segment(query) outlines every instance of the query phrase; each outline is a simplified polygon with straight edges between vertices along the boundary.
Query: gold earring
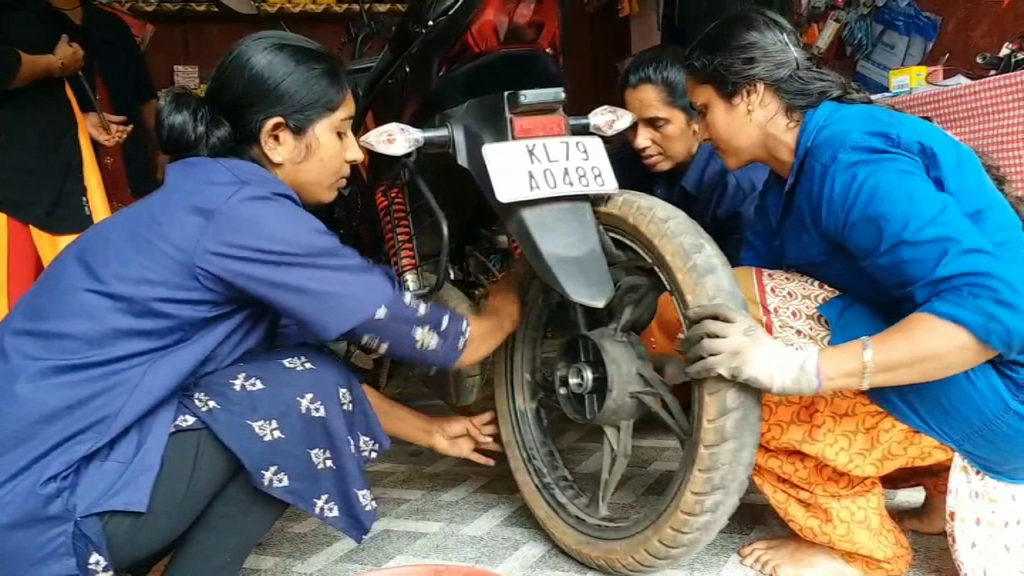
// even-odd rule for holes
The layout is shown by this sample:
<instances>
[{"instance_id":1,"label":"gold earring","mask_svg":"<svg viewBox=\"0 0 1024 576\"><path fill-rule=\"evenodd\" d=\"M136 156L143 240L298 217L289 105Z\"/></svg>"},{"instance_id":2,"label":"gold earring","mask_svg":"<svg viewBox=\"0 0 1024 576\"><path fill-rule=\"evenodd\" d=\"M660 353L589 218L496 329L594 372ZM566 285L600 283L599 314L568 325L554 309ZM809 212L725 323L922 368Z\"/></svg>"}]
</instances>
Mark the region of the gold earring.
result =
<instances>
[{"instance_id":1,"label":"gold earring","mask_svg":"<svg viewBox=\"0 0 1024 576\"><path fill-rule=\"evenodd\" d=\"M747 107L748 119L752 124L753 121L753 114L754 110L752 105L748 105Z\"/></svg>"}]
</instances>

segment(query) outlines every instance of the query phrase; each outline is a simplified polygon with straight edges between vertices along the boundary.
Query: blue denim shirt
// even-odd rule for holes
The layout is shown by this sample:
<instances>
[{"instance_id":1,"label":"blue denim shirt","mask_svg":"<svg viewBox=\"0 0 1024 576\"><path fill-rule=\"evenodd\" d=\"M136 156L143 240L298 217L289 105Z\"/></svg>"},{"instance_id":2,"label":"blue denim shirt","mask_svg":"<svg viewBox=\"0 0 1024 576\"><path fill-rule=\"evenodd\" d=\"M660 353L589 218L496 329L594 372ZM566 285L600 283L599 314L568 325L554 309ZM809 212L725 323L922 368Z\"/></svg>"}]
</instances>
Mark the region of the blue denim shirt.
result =
<instances>
[{"instance_id":1,"label":"blue denim shirt","mask_svg":"<svg viewBox=\"0 0 1024 576\"><path fill-rule=\"evenodd\" d=\"M789 181L772 174L765 186L745 248L743 265L796 271L832 286L843 294L820 307L832 329L832 344L839 344L884 330L912 313L928 313L963 327L998 354L995 359L972 370L934 382L870 390L872 400L907 425L952 447L980 470L1005 482L1024 483L1024 234L1019 218L991 180L974 151L926 120L877 106L827 102L805 114Z\"/></svg>"},{"instance_id":2,"label":"blue denim shirt","mask_svg":"<svg viewBox=\"0 0 1024 576\"><path fill-rule=\"evenodd\" d=\"M745 231L750 224L759 193L769 173L768 167L760 164L751 165L736 171L729 171L711 145L703 143L690 163L676 170L654 177L647 191L653 195L675 206L683 211L709 234L734 266L739 264Z\"/></svg>"}]
</instances>

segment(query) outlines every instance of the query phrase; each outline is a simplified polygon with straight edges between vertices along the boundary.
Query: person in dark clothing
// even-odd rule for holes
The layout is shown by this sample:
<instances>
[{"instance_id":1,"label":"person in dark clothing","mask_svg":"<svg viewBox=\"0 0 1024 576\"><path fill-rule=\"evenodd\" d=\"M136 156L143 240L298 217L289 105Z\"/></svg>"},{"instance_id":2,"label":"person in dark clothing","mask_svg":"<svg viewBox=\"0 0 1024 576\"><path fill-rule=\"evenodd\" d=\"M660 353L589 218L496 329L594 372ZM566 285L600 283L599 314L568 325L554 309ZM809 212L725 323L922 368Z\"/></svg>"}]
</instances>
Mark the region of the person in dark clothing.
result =
<instances>
[{"instance_id":1,"label":"person in dark clothing","mask_svg":"<svg viewBox=\"0 0 1024 576\"><path fill-rule=\"evenodd\" d=\"M60 21L62 32L81 45L87 54L83 74L90 84L104 112L126 117L128 124L141 128L133 131L122 144L95 150L112 212L149 193L159 185L159 174L158 148L155 141L155 122L157 107L157 94L141 50L129 27L120 17L88 0L49 0L50 4L65 16Z\"/></svg>"},{"instance_id":2,"label":"person in dark clothing","mask_svg":"<svg viewBox=\"0 0 1024 576\"><path fill-rule=\"evenodd\" d=\"M4 316L56 254L79 233L110 212L92 147L92 139L104 145L116 145L132 131L123 117L107 116L111 129L108 133L76 74L83 66L83 52L80 46L61 35L60 20L64 16L43 0L0 0L0 176L0 319Z\"/></svg>"},{"instance_id":3,"label":"person in dark clothing","mask_svg":"<svg viewBox=\"0 0 1024 576\"><path fill-rule=\"evenodd\" d=\"M620 89L626 108L638 118L629 135L634 153L632 159L618 158L617 170L626 173L626 179L637 179L629 174L628 164L637 162L653 176L649 186L643 190L683 210L705 230L733 263L738 262L745 228L752 217L758 194L770 170L765 165L756 164L731 172L724 164L711 144L706 143L687 96L683 52L674 46L663 45L650 48L637 54L626 67L620 79Z\"/></svg>"}]
</instances>

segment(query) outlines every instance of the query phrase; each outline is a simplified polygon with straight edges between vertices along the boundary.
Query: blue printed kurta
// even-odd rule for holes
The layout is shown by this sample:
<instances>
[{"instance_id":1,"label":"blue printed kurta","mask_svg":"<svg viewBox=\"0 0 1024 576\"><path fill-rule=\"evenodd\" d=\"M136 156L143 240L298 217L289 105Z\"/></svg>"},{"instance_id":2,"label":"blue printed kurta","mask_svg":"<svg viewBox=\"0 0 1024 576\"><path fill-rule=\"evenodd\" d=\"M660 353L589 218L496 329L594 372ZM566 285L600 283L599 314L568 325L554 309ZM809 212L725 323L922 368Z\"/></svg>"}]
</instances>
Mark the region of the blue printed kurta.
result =
<instances>
[{"instance_id":1,"label":"blue printed kurta","mask_svg":"<svg viewBox=\"0 0 1024 576\"><path fill-rule=\"evenodd\" d=\"M621 187L646 192L673 205L683 211L707 232L734 266L740 261L745 233L752 219L758 195L769 173L768 167L761 164L753 164L731 172L710 143L702 143L690 162L665 173L651 173L643 166L635 150L626 146L612 147L609 151L610 158Z\"/></svg>"},{"instance_id":2,"label":"blue printed kurta","mask_svg":"<svg viewBox=\"0 0 1024 576\"><path fill-rule=\"evenodd\" d=\"M206 376L186 388L177 410L173 432L207 427L239 458L257 487L319 518L357 541L364 537L376 519L376 505L362 467L389 447L389 443L367 400L360 383L348 368L323 347L304 346L270 350L248 356L240 363Z\"/></svg>"},{"instance_id":3,"label":"blue printed kurta","mask_svg":"<svg viewBox=\"0 0 1024 576\"><path fill-rule=\"evenodd\" d=\"M732 264L738 265L741 257L743 239L752 220L759 193L769 173L768 167L762 164L752 164L735 171L730 171L710 143L702 143L690 163L683 168L681 176L678 170L659 176L651 192L655 196L672 204L683 211L706 231L720 248Z\"/></svg>"},{"instance_id":4,"label":"blue printed kurta","mask_svg":"<svg viewBox=\"0 0 1024 576\"><path fill-rule=\"evenodd\" d=\"M754 225L745 242L744 265L795 271L832 286L843 293L820 308L832 328L832 344L839 344L884 330L912 313L927 313L962 326L1000 355L995 359L969 371L934 382L869 390L871 399L903 423L950 446L985 474L1008 483L1024 483L1024 270L1024 233L1020 219L993 183L974 152L935 125L918 118L876 106L827 103L806 112L789 183L774 175L767 181L756 208Z\"/></svg>"},{"instance_id":5,"label":"blue printed kurta","mask_svg":"<svg viewBox=\"0 0 1024 576\"><path fill-rule=\"evenodd\" d=\"M402 297L388 273L371 265L304 210L295 194L266 170L248 161L195 158L171 164L162 189L93 227L66 249L0 324L0 518L0 574L44 576L109 575L99 514L110 511L145 512L170 430L184 416L194 416L208 426L238 455L258 485L274 495L276 475L288 471L289 489L276 494L360 538L372 519L355 490L363 490L348 437L359 443L361 434L384 449L385 440L348 368L315 347L272 351L285 318L321 344L345 336L406 361L450 367L467 341L468 325L458 314ZM242 361L252 366L241 386L254 377L266 382L263 390L234 391ZM294 470L327 462L325 451L334 465L319 477ZM317 369L297 370L275 362L304 357ZM285 438L264 441L274 419ZM351 395L352 412L346 411L342 389ZM342 482L330 491L322 487L332 481ZM309 415L320 406L325 418Z\"/></svg>"}]
</instances>

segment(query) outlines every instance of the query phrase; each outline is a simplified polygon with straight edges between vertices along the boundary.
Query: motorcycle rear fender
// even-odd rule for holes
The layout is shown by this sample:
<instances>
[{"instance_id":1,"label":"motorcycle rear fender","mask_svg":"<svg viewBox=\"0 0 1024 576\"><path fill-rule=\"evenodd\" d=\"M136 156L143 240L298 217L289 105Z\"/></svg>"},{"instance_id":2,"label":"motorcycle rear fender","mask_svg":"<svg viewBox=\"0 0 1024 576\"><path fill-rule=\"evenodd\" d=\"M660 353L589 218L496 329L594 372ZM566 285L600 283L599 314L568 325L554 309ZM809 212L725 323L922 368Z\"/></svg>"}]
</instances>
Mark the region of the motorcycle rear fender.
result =
<instances>
[{"instance_id":1,"label":"motorcycle rear fender","mask_svg":"<svg viewBox=\"0 0 1024 576\"><path fill-rule=\"evenodd\" d=\"M589 197L563 198L527 203L503 204L496 199L482 154L482 144L509 140L508 127L503 92L471 100L441 114L438 119L450 126L452 137L452 150L459 164L468 170L508 231L520 245L523 255L541 278L571 301L595 308L603 308L614 295L614 286L598 233L598 226Z\"/></svg>"},{"instance_id":2,"label":"motorcycle rear fender","mask_svg":"<svg viewBox=\"0 0 1024 576\"><path fill-rule=\"evenodd\" d=\"M506 227L519 244L523 255L542 279L573 302L595 308L603 308L612 298L615 290L598 233L598 225L589 198L576 199L561 199L529 204L504 205L498 212Z\"/></svg>"}]
</instances>

